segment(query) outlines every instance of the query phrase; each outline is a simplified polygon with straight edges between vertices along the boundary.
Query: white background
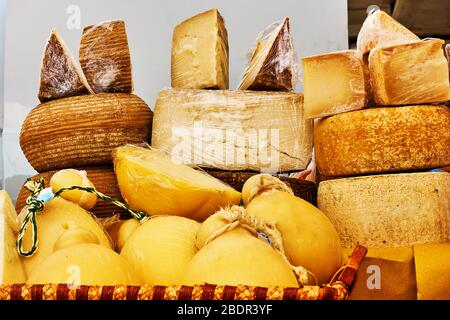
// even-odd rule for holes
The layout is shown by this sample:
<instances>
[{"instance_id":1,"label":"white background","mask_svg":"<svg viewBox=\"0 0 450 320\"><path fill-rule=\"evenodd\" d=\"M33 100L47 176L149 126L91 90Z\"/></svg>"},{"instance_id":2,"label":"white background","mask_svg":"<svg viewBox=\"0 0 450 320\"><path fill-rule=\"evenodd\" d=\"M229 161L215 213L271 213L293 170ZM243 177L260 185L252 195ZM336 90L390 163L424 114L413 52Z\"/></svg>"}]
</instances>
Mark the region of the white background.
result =
<instances>
[{"instance_id":1,"label":"white background","mask_svg":"<svg viewBox=\"0 0 450 320\"><path fill-rule=\"evenodd\" d=\"M18 136L23 119L32 108L38 104L37 93L39 82L40 61L43 49L52 27L56 28L76 57L82 29L70 30L67 26L67 21L70 16L66 11L70 5L77 5L81 11L81 27L107 20L121 19L125 21L129 40L135 87L135 93L141 97L152 107L157 93L162 88L170 85L170 54L172 30L176 24L197 13L214 7L218 8L225 20L228 32L230 53L230 88L235 89L246 64L246 55L256 37L267 25L288 16L290 19L295 48L299 57L320 53L347 49L347 0L220 0L213 1L199 0L65 0L0 0L0 13L5 14L4 5L6 1L6 19L4 56L3 125L3 184L14 199L24 180L34 173L20 150Z\"/></svg>"}]
</instances>

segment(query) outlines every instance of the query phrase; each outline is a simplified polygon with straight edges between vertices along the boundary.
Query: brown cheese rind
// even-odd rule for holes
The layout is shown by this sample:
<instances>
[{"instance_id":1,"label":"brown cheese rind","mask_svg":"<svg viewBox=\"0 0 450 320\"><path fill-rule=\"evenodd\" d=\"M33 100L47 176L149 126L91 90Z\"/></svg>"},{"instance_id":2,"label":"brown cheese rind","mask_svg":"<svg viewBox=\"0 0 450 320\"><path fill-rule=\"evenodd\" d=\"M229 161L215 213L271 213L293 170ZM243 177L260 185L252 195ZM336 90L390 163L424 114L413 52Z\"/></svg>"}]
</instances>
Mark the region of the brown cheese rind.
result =
<instances>
[{"instance_id":1,"label":"brown cheese rind","mask_svg":"<svg viewBox=\"0 0 450 320\"><path fill-rule=\"evenodd\" d=\"M80 44L79 55L80 59L80 63L89 84L95 93L133 93L132 71L130 54L124 21L108 21L84 28Z\"/></svg>"},{"instance_id":2,"label":"brown cheese rind","mask_svg":"<svg viewBox=\"0 0 450 320\"><path fill-rule=\"evenodd\" d=\"M83 95L93 93L88 84L81 70L78 66L69 50L66 47L63 41L54 29L53 29L46 45L42 60L40 78L40 85L38 97L41 102L44 102L65 97Z\"/></svg>"},{"instance_id":3,"label":"brown cheese rind","mask_svg":"<svg viewBox=\"0 0 450 320\"><path fill-rule=\"evenodd\" d=\"M20 135L20 145L27 159L33 168L38 172L75 167L108 164L112 163L111 152L114 148L129 143L140 143L149 141L151 133L152 112L145 102L135 95L116 93L118 94L99 94L66 98L42 104L34 108L28 115L24 121Z\"/></svg>"},{"instance_id":4,"label":"brown cheese rind","mask_svg":"<svg viewBox=\"0 0 450 320\"><path fill-rule=\"evenodd\" d=\"M378 108L361 110L345 113L322 119L315 124L314 133L316 164L321 175L327 177L349 176L366 174L407 171L438 168L450 165L450 109L445 106L408 106L392 108Z\"/></svg>"}]
</instances>

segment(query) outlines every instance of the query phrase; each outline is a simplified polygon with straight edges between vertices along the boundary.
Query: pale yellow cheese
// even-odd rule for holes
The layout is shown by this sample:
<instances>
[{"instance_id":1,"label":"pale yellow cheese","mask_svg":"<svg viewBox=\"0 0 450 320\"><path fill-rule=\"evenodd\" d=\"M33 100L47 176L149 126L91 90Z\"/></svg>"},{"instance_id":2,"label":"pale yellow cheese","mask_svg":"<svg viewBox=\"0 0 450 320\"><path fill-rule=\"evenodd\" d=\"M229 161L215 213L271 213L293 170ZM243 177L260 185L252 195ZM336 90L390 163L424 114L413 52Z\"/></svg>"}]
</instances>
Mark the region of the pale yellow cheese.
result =
<instances>
[{"instance_id":1,"label":"pale yellow cheese","mask_svg":"<svg viewBox=\"0 0 450 320\"><path fill-rule=\"evenodd\" d=\"M5 190L0 190L0 284L5 284L24 283L26 279L24 268L16 248L16 243L18 226L15 218L16 213L10 197Z\"/></svg>"},{"instance_id":2,"label":"pale yellow cheese","mask_svg":"<svg viewBox=\"0 0 450 320\"><path fill-rule=\"evenodd\" d=\"M336 228L344 247L352 248L359 244L370 247L388 247L411 246L415 244L441 242L450 241L450 173L442 172L427 172L425 173L411 173L384 175L365 176L324 181L320 183L318 190L318 206L330 219Z\"/></svg>"},{"instance_id":3,"label":"pale yellow cheese","mask_svg":"<svg viewBox=\"0 0 450 320\"><path fill-rule=\"evenodd\" d=\"M223 18L217 9L212 9L199 14L184 21L175 27L172 40L171 73L172 87L185 88L194 88L201 89L205 88L228 89L229 84L228 63L228 37Z\"/></svg>"},{"instance_id":4,"label":"pale yellow cheese","mask_svg":"<svg viewBox=\"0 0 450 320\"><path fill-rule=\"evenodd\" d=\"M370 94L370 86L367 67L364 63L361 52L356 50L341 51L302 58L304 90L304 106L306 118L319 118L344 112L361 109L368 105Z\"/></svg>"},{"instance_id":5,"label":"pale yellow cheese","mask_svg":"<svg viewBox=\"0 0 450 320\"><path fill-rule=\"evenodd\" d=\"M434 244L418 245L414 246L414 252L415 266L417 285L417 298L421 300L450 300L450 243L440 243L438 244Z\"/></svg>"},{"instance_id":6,"label":"pale yellow cheese","mask_svg":"<svg viewBox=\"0 0 450 320\"><path fill-rule=\"evenodd\" d=\"M181 162L190 165L228 170L249 170L270 172L299 171L306 167L311 158L312 148L312 121L305 119L303 112L303 95L294 93L281 92L230 91L178 89L167 89L160 92L155 106L152 133L152 146L167 152Z\"/></svg>"},{"instance_id":7,"label":"pale yellow cheese","mask_svg":"<svg viewBox=\"0 0 450 320\"><path fill-rule=\"evenodd\" d=\"M438 39L428 40L396 45L374 49L370 52L369 59L369 63L370 77L375 101L379 106L390 105L423 104L425 103L444 102L450 100L449 77L448 64L443 52L442 47L445 41Z\"/></svg>"},{"instance_id":8,"label":"pale yellow cheese","mask_svg":"<svg viewBox=\"0 0 450 320\"><path fill-rule=\"evenodd\" d=\"M375 48L419 40L417 36L386 13L380 10L378 10L371 14L365 19L357 38L357 48L364 54Z\"/></svg>"}]
</instances>

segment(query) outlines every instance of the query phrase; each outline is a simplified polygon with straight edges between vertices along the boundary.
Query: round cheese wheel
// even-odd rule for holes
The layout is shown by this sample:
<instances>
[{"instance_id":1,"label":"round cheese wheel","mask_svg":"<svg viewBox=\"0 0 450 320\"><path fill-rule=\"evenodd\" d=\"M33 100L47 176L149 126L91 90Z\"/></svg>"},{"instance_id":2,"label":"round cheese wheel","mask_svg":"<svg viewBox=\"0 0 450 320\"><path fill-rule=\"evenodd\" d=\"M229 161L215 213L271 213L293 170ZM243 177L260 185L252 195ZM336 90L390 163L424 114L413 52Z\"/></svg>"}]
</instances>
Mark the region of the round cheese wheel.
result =
<instances>
[{"instance_id":1,"label":"round cheese wheel","mask_svg":"<svg viewBox=\"0 0 450 320\"><path fill-rule=\"evenodd\" d=\"M399 172L444 167L450 164L450 109L445 106L424 106L411 106L368 109L345 113L326 118L316 123L314 132L316 164L321 175L331 177L393 172Z\"/></svg>"},{"instance_id":2,"label":"round cheese wheel","mask_svg":"<svg viewBox=\"0 0 450 320\"><path fill-rule=\"evenodd\" d=\"M391 247L410 246L416 244L444 242L450 241L450 173L444 172L425 172L421 173L412 173L366 176L323 181L319 184L318 195L318 206L329 218L334 225L340 237L343 247L352 248L359 244L369 247Z\"/></svg>"},{"instance_id":3,"label":"round cheese wheel","mask_svg":"<svg viewBox=\"0 0 450 320\"><path fill-rule=\"evenodd\" d=\"M100 94L79 96L60 99L41 104L32 110L25 119L20 135L20 145L27 159L33 168L38 172L75 167L108 164L112 163L111 153L114 148L129 143L140 143L149 141L152 121L152 112L143 100L136 96L129 94L118 93L116 94Z\"/></svg>"}]
</instances>

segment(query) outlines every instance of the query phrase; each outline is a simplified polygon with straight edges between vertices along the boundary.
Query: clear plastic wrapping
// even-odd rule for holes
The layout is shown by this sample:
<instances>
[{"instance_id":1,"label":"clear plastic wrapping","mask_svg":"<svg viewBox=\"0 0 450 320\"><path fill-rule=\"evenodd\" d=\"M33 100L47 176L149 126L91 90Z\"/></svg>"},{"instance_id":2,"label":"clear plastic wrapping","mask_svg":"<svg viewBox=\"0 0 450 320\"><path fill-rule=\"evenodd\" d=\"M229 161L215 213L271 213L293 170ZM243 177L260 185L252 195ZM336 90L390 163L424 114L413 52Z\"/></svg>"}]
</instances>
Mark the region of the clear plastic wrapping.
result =
<instances>
[{"instance_id":1,"label":"clear plastic wrapping","mask_svg":"<svg viewBox=\"0 0 450 320\"><path fill-rule=\"evenodd\" d=\"M304 170L311 158L312 146L312 121L304 119L303 110L303 95L294 93L242 91L197 90L181 89L165 89L159 93L155 107L152 134L152 146L167 152L182 163L209 168L244 171L251 170L273 173Z\"/></svg>"},{"instance_id":2,"label":"clear plastic wrapping","mask_svg":"<svg viewBox=\"0 0 450 320\"><path fill-rule=\"evenodd\" d=\"M94 25L85 27L81 39L79 53L80 63L89 84L95 93L112 92L133 93L132 69L125 24L123 21L107 21Z\"/></svg>"},{"instance_id":3,"label":"clear plastic wrapping","mask_svg":"<svg viewBox=\"0 0 450 320\"><path fill-rule=\"evenodd\" d=\"M289 18L285 18L284 20L273 23L266 28L263 32L259 34L255 42L248 55L249 61L238 88L240 90L259 90L282 91L293 91L298 78L296 56L294 52L290 29Z\"/></svg>"}]
</instances>

